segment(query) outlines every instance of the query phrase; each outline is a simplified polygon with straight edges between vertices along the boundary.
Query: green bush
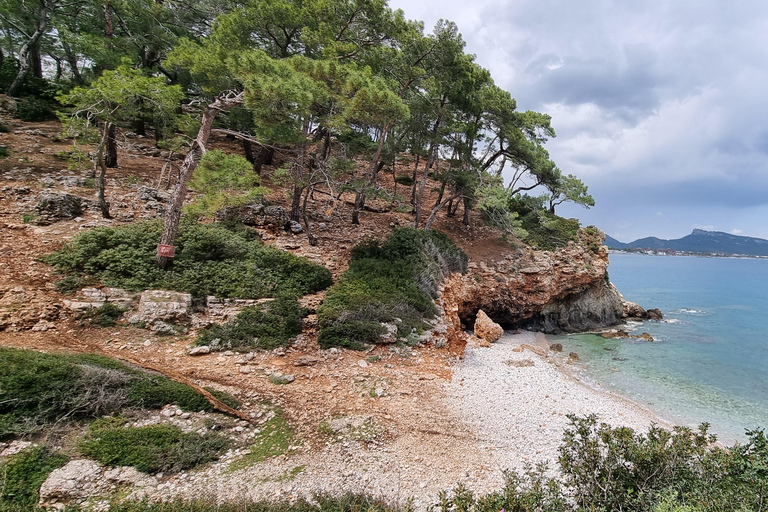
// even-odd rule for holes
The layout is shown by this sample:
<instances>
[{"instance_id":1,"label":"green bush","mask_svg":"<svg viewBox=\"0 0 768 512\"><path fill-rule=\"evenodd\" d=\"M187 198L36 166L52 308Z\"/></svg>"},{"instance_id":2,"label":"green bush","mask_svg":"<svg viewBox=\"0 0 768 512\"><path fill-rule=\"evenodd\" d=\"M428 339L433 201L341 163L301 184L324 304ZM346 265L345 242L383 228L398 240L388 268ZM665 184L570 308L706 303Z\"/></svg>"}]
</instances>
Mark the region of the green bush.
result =
<instances>
[{"instance_id":1,"label":"green bush","mask_svg":"<svg viewBox=\"0 0 768 512\"><path fill-rule=\"evenodd\" d=\"M177 243L176 256L171 267L165 271L155 267L155 251L162 229L161 221L152 221L113 228L109 227L96 228L80 234L70 244L43 259L68 276L98 278L107 285L134 290L158 288L188 292L197 298L208 295L250 299L273 297L283 293L296 296L315 292L330 286L332 279L330 272L324 267L275 248L265 246L252 229L240 225L224 224L205 225L187 221L182 224Z\"/></svg>"},{"instance_id":2,"label":"green bush","mask_svg":"<svg viewBox=\"0 0 768 512\"><path fill-rule=\"evenodd\" d=\"M5 158L9 156L10 154L6 146L2 145L4 146L0 146L0 158Z\"/></svg>"},{"instance_id":3,"label":"green bush","mask_svg":"<svg viewBox=\"0 0 768 512\"><path fill-rule=\"evenodd\" d=\"M22 121L33 122L37 122L52 118L53 114L48 102L39 98L33 96L31 97L27 97L18 104L16 114Z\"/></svg>"},{"instance_id":4,"label":"green bush","mask_svg":"<svg viewBox=\"0 0 768 512\"><path fill-rule=\"evenodd\" d=\"M393 322L398 326L398 336L407 337L413 330L422 331L428 327L425 321L435 315L434 298L444 277L453 272L465 272L468 258L446 235L436 231L424 231L411 228L397 229L385 242L369 240L358 245L353 249L349 268L329 291L318 312L321 329L318 338L320 345L325 348L332 346L360 349L366 344L377 343L385 331L381 324Z\"/></svg>"},{"instance_id":5,"label":"green bush","mask_svg":"<svg viewBox=\"0 0 768 512\"><path fill-rule=\"evenodd\" d=\"M111 303L106 303L100 307L90 310L87 314L91 324L100 327L105 327L114 326L118 318L122 315L125 310Z\"/></svg>"},{"instance_id":6,"label":"green bush","mask_svg":"<svg viewBox=\"0 0 768 512\"><path fill-rule=\"evenodd\" d=\"M578 219L566 219L542 210L538 210L530 213L521 218L522 227L527 233L525 240L528 244L540 249L547 250L553 250L559 247L565 246L570 241L577 241L579 232L580 225Z\"/></svg>"},{"instance_id":7,"label":"green bush","mask_svg":"<svg viewBox=\"0 0 768 512\"><path fill-rule=\"evenodd\" d=\"M261 348L269 350L282 346L288 345L293 338L301 333L301 323L302 311L295 296L282 295L273 300L255 307L244 308L239 314L224 325L215 325L203 331L196 341L196 345L209 345L213 350Z\"/></svg>"},{"instance_id":8,"label":"green bush","mask_svg":"<svg viewBox=\"0 0 768 512\"><path fill-rule=\"evenodd\" d=\"M26 449L17 454L8 457L0 463L0 511L25 511L35 509L39 500L39 489L41 485L53 470L63 466L68 461L65 455L51 452L48 448L41 446L35 446Z\"/></svg>"},{"instance_id":9,"label":"green bush","mask_svg":"<svg viewBox=\"0 0 768 512\"><path fill-rule=\"evenodd\" d=\"M413 177L412 175L408 174L400 174L395 178L395 182L402 185L407 186L412 186L414 182Z\"/></svg>"},{"instance_id":10,"label":"green bush","mask_svg":"<svg viewBox=\"0 0 768 512\"><path fill-rule=\"evenodd\" d=\"M31 434L61 422L95 418L107 414L116 413L127 407L155 409L167 404L175 404L186 410L213 410L205 398L190 387L160 375L152 374L102 356L92 355L77 355L43 354L34 351L0 347L0 439L11 436Z\"/></svg>"},{"instance_id":11,"label":"green bush","mask_svg":"<svg viewBox=\"0 0 768 512\"><path fill-rule=\"evenodd\" d=\"M126 421L118 417L109 417L94 421L90 426L86 435L78 444L78 448L81 453L105 465L133 466L144 473L154 473L162 471L180 472L218 459L219 454L229 446L229 442L220 435L213 433L183 433L179 427L168 424L160 424L141 427L125 426Z\"/></svg>"}]
</instances>

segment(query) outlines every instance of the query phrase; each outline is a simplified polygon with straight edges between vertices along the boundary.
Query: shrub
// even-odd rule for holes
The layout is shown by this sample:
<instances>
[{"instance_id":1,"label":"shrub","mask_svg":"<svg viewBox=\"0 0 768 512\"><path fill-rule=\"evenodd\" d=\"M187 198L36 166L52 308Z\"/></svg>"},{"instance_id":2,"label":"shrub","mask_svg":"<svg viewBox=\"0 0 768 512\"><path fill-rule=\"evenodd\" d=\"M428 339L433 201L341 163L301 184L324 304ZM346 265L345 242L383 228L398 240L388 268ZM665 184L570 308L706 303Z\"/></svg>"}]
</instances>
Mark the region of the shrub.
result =
<instances>
[{"instance_id":1,"label":"shrub","mask_svg":"<svg viewBox=\"0 0 768 512\"><path fill-rule=\"evenodd\" d=\"M158 288L188 292L198 298L208 295L252 299L274 297L282 293L300 295L316 292L329 286L333 280L329 271L324 267L275 248L265 246L252 229L240 225L226 224L203 225L187 221L183 223L178 237L176 256L171 267L165 271L155 267L155 251L162 229L161 221L153 221L124 226L95 228L79 235L69 245L42 259L68 276L98 278L107 285L134 290Z\"/></svg>"},{"instance_id":2,"label":"shrub","mask_svg":"<svg viewBox=\"0 0 768 512\"><path fill-rule=\"evenodd\" d=\"M402 185L407 186L412 186L414 182L412 175L408 174L400 174L395 178L395 182Z\"/></svg>"},{"instance_id":3,"label":"shrub","mask_svg":"<svg viewBox=\"0 0 768 512\"><path fill-rule=\"evenodd\" d=\"M229 442L220 435L213 433L183 433L179 427L168 424L160 424L141 427L126 426L124 419L117 417L109 417L94 421L89 428L87 434L78 444L78 448L81 453L105 465L133 466L144 473L154 473L162 471L176 472L186 470L218 459L218 455L229 446Z\"/></svg>"},{"instance_id":4,"label":"shrub","mask_svg":"<svg viewBox=\"0 0 768 512\"><path fill-rule=\"evenodd\" d=\"M137 407L151 409L159 408L167 404L175 404L186 410L213 410L205 398L190 387L159 375L151 374L106 357L94 355L75 355L43 354L28 350L0 348L0 439L15 435L31 434L55 424L74 420L89 419L117 412L126 407Z\"/></svg>"},{"instance_id":5,"label":"shrub","mask_svg":"<svg viewBox=\"0 0 768 512\"><path fill-rule=\"evenodd\" d=\"M286 346L296 336L301 333L301 309L295 296L282 295L274 300L255 307L246 308L224 325L215 325L203 331L196 341L196 345L209 345L213 350L259 348L270 350L282 346Z\"/></svg>"},{"instance_id":6,"label":"shrub","mask_svg":"<svg viewBox=\"0 0 768 512\"><path fill-rule=\"evenodd\" d=\"M9 156L10 154L6 146L0 146L0 158L5 158Z\"/></svg>"},{"instance_id":7,"label":"shrub","mask_svg":"<svg viewBox=\"0 0 768 512\"><path fill-rule=\"evenodd\" d=\"M525 215L522 219L522 227L527 233L525 240L527 243L540 249L551 250L565 246L570 241L577 241L578 239L580 225L577 219L566 219L542 210L538 210Z\"/></svg>"},{"instance_id":8,"label":"shrub","mask_svg":"<svg viewBox=\"0 0 768 512\"><path fill-rule=\"evenodd\" d=\"M65 455L51 452L48 448L41 446L35 446L26 449L17 454L8 457L0 463L0 473L2 477L0 481L0 510L4 511L17 510L30 510L36 508L39 498L39 488L53 470L63 466L68 461Z\"/></svg>"},{"instance_id":9,"label":"shrub","mask_svg":"<svg viewBox=\"0 0 768 512\"><path fill-rule=\"evenodd\" d=\"M101 327L105 327L114 326L118 318L122 315L125 310L111 303L106 303L100 307L90 310L87 314L91 324Z\"/></svg>"},{"instance_id":10,"label":"shrub","mask_svg":"<svg viewBox=\"0 0 768 512\"><path fill-rule=\"evenodd\" d=\"M46 101L36 97L28 97L21 101L18 105L16 113L19 118L23 121L32 122L37 122L52 118L53 116L50 106Z\"/></svg>"},{"instance_id":11,"label":"shrub","mask_svg":"<svg viewBox=\"0 0 768 512\"><path fill-rule=\"evenodd\" d=\"M467 257L446 235L436 231L423 231L410 228L397 229L384 243L376 240L369 240L357 245L353 250L349 268L329 291L318 312L321 329L318 340L322 347L338 346L360 350L366 344L379 342L381 334L386 332L381 323L397 323L399 337L408 336L414 329L421 331L428 327L423 321L434 316L436 310L433 302L442 279L452 272L462 272L466 271Z\"/></svg>"}]
</instances>

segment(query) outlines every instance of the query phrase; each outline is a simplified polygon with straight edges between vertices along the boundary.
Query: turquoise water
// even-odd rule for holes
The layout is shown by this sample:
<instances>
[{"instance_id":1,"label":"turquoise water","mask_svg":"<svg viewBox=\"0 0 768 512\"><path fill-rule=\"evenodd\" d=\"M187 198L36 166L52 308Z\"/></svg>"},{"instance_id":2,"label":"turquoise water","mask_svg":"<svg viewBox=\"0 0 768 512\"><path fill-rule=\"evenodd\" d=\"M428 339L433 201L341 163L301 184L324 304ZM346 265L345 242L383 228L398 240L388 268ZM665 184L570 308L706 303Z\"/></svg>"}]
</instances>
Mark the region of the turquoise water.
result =
<instances>
[{"instance_id":1,"label":"turquoise water","mask_svg":"<svg viewBox=\"0 0 768 512\"><path fill-rule=\"evenodd\" d=\"M566 350L577 352L585 366L587 376L602 385L646 405L664 418L679 424L694 427L705 421L710 423L712 431L724 442L743 441L745 429L768 426L768 289L768 260L611 254L609 272L611 280L627 299L647 308L659 307L666 317L662 322L648 321L630 327L634 334L649 332L657 341L651 342L629 339L610 340L594 335L574 335L562 338Z\"/></svg>"}]
</instances>

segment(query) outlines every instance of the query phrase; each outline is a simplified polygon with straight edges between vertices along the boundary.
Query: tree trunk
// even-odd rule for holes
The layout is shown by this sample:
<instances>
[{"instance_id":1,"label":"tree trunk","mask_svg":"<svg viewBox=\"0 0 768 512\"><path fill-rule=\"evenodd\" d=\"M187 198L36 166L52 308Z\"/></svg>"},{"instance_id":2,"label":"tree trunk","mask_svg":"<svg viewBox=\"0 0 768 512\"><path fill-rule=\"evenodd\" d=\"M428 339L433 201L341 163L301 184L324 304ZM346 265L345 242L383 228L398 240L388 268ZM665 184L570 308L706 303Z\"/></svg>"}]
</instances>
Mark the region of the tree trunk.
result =
<instances>
[{"instance_id":1,"label":"tree trunk","mask_svg":"<svg viewBox=\"0 0 768 512\"><path fill-rule=\"evenodd\" d=\"M425 224L424 229L427 230L431 229L433 223L436 218L436 216L440 209L446 204L452 201L461 195L457 193L453 195L445 200L437 204L432 210Z\"/></svg>"},{"instance_id":2,"label":"tree trunk","mask_svg":"<svg viewBox=\"0 0 768 512\"><path fill-rule=\"evenodd\" d=\"M436 160L439 144L436 140L442 120L444 112L444 108L447 102L447 96L444 95L441 100L439 112L432 131L432 140L430 144L429 156L419 185L418 195L416 199L416 212L414 226L417 229L421 220L422 212L423 197L427 179L430 170Z\"/></svg>"},{"instance_id":3,"label":"tree trunk","mask_svg":"<svg viewBox=\"0 0 768 512\"><path fill-rule=\"evenodd\" d=\"M69 66L72 73L73 79L77 85L83 85L84 81L78 67L78 62L77 57L73 51L70 45L66 41L62 40L61 43L65 53L66 60Z\"/></svg>"},{"instance_id":4,"label":"tree trunk","mask_svg":"<svg viewBox=\"0 0 768 512\"><path fill-rule=\"evenodd\" d=\"M42 64L42 60L40 52L40 39L30 49L29 57L30 59L30 71L34 77L42 79L43 77Z\"/></svg>"},{"instance_id":5,"label":"tree trunk","mask_svg":"<svg viewBox=\"0 0 768 512\"><path fill-rule=\"evenodd\" d=\"M384 145L386 141L388 134L392 127L393 123L387 123L379 135L379 139L377 149L369 165L368 171L369 185L376 185L378 173L381 168L379 164ZM365 207L366 193L367 186L363 186L357 191L355 199L355 204L352 217L352 224L359 224L359 212Z\"/></svg>"},{"instance_id":6,"label":"tree trunk","mask_svg":"<svg viewBox=\"0 0 768 512\"><path fill-rule=\"evenodd\" d=\"M198 134L186 156L180 170L178 180L170 194L165 213L163 230L156 258L156 265L164 270L173 258L172 251L164 252L165 247L172 248L177 238L182 209L187 194L188 182L202 157L206 151L205 147L209 138L214 120L218 113L232 108L243 103L243 92L233 97L221 95L204 109Z\"/></svg>"},{"instance_id":7,"label":"tree trunk","mask_svg":"<svg viewBox=\"0 0 768 512\"><path fill-rule=\"evenodd\" d=\"M307 232L309 242L311 246L316 246L318 242L317 238L312 234L310 225L307 214L307 202L310 191L314 189L314 184L313 186L308 187L304 194L304 198L302 208L302 215Z\"/></svg>"},{"instance_id":8,"label":"tree trunk","mask_svg":"<svg viewBox=\"0 0 768 512\"><path fill-rule=\"evenodd\" d=\"M469 197L464 197L463 200L464 209L463 222L465 226L469 226L470 224L470 220L471 202Z\"/></svg>"},{"instance_id":9,"label":"tree trunk","mask_svg":"<svg viewBox=\"0 0 768 512\"><path fill-rule=\"evenodd\" d=\"M106 167L111 168L117 168L118 166L117 146L116 139L116 127L114 124L110 123L107 140L106 151L105 158L104 158Z\"/></svg>"},{"instance_id":10,"label":"tree trunk","mask_svg":"<svg viewBox=\"0 0 768 512\"><path fill-rule=\"evenodd\" d=\"M18 56L19 64L19 70L14 80L5 93L10 97L17 96L22 86L32 65L30 53L36 48L43 34L47 31L50 20L51 0L46 0L43 5L39 15L37 27L34 33L24 42L19 50Z\"/></svg>"},{"instance_id":11,"label":"tree trunk","mask_svg":"<svg viewBox=\"0 0 768 512\"><path fill-rule=\"evenodd\" d=\"M415 156L413 172L412 177L412 185L411 198L410 203L415 206L416 193L417 187L417 174L420 157L417 153Z\"/></svg>"},{"instance_id":12,"label":"tree trunk","mask_svg":"<svg viewBox=\"0 0 768 512\"><path fill-rule=\"evenodd\" d=\"M109 205L105 198L105 180L107 166L105 160L105 150L108 144L109 134L113 127L112 123L105 122L102 132L102 136L96 155L96 167L98 167L99 171L97 179L98 187L98 201L100 210L103 217L107 219L111 218L109 210Z\"/></svg>"},{"instance_id":13,"label":"tree trunk","mask_svg":"<svg viewBox=\"0 0 768 512\"><path fill-rule=\"evenodd\" d=\"M302 194L305 187L302 185L297 183L294 186L291 205L290 218L293 221L299 222L301 218L301 204Z\"/></svg>"},{"instance_id":14,"label":"tree trunk","mask_svg":"<svg viewBox=\"0 0 768 512\"><path fill-rule=\"evenodd\" d=\"M256 162L256 158L253 151L252 143L246 139L242 139L242 144L244 152L244 156L249 163L251 163L255 171Z\"/></svg>"}]
</instances>

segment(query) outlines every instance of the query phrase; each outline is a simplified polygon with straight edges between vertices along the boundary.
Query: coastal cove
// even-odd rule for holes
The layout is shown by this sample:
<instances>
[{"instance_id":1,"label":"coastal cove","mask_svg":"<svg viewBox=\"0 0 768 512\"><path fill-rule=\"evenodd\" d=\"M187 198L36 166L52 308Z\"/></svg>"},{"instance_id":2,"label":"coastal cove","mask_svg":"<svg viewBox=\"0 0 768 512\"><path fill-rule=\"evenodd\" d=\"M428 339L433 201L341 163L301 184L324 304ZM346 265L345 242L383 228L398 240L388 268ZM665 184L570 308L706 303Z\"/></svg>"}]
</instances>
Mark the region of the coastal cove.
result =
<instances>
[{"instance_id":1,"label":"coastal cove","mask_svg":"<svg viewBox=\"0 0 768 512\"><path fill-rule=\"evenodd\" d=\"M665 315L664 320L629 324L630 334L650 333L656 341L652 343L634 338L624 339L606 339L594 334L550 336L550 341L562 343L566 350L580 354L585 380L634 400L674 423L694 427L703 422L711 423L711 430L722 442L744 441L746 430L765 426L768 415L768 336L764 328L763 316L768 304L764 291L768 286L768 262L753 259L674 257L622 254L611 254L610 278L626 299L651 307L659 307Z\"/></svg>"}]
</instances>

